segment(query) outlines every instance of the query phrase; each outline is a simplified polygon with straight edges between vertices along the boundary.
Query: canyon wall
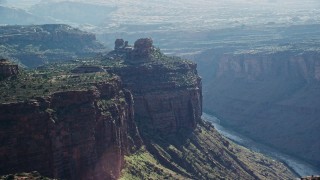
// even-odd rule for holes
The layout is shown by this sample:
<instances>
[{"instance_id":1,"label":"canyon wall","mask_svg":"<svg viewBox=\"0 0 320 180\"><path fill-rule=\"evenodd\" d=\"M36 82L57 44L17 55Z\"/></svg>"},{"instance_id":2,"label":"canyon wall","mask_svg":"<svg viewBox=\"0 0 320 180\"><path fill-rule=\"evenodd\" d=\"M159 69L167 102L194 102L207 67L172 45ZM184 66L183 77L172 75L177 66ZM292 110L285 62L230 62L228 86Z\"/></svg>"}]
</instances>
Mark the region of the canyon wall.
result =
<instances>
[{"instance_id":1,"label":"canyon wall","mask_svg":"<svg viewBox=\"0 0 320 180\"><path fill-rule=\"evenodd\" d=\"M320 124L319 120L320 116L320 103L319 99L320 95L320 70L320 54L317 52L308 52L284 51L282 52L246 54L226 54L207 57L207 61L202 61L198 63L200 72L205 72L202 74L204 81L204 106L205 111L213 113L222 119L228 125L248 135L252 138L274 147L319 166L320 164L320 156L318 152L320 148L320 144L318 140L320 136L318 129ZM207 63L211 58L209 66Z\"/></svg>"},{"instance_id":2,"label":"canyon wall","mask_svg":"<svg viewBox=\"0 0 320 180\"><path fill-rule=\"evenodd\" d=\"M151 38L139 39L135 47L124 45L100 59L93 59L90 63L73 61L56 66L43 67L43 72L51 75L37 77L38 73L32 72L16 77L19 83L12 79L13 87L10 81L0 81L6 93L14 89L13 97L17 91L28 92L31 96L25 96L26 100L19 102L7 102L0 104L0 162L0 174L8 174L25 171L38 171L45 176L63 179L118 179L124 166L124 156L128 154L125 171L129 171L130 177L138 176L140 179L157 178L156 173L165 173L157 179L174 178L174 176L164 176L168 171L172 175L193 179L236 178L255 179L259 178L274 179L278 177L295 177L292 173L282 164L240 148L220 136L209 123L201 120L202 110L202 79L198 76L196 64L176 57L168 57L153 47ZM43 87L48 87L48 91L53 93L44 96L40 90L38 96L32 95L39 86L35 81L39 81ZM141 172L141 167L148 169L148 173ZM63 88L50 87L69 84ZM31 88L23 91L20 87ZM34 75L36 79L27 79ZM133 157L133 168L130 163ZM113 73L121 77L111 75ZM143 156L150 153L151 156Z\"/></svg>"},{"instance_id":3,"label":"canyon wall","mask_svg":"<svg viewBox=\"0 0 320 180\"><path fill-rule=\"evenodd\" d=\"M320 68L319 53L313 52L298 53L292 52L277 52L279 53L261 54L250 54L228 55L224 55L219 59L218 66L218 70L215 78L227 77L228 76L236 78L242 78L254 81L255 80L265 80L277 78L288 80L295 80L293 81L301 80L309 82L314 81L320 81Z\"/></svg>"},{"instance_id":4,"label":"canyon wall","mask_svg":"<svg viewBox=\"0 0 320 180\"><path fill-rule=\"evenodd\" d=\"M0 131L1 135L0 160L2 162L0 166L0 174L5 174L26 171L32 171L36 170L46 176L67 179L117 179L124 164L124 155L129 153L132 144L139 145L139 142L132 142L135 140L139 141L139 136L133 118L134 114L133 109L133 100L130 92L122 89L121 83L118 79L114 81L96 84L89 90L57 92L46 98L39 98L22 102L0 104Z\"/></svg>"}]
</instances>

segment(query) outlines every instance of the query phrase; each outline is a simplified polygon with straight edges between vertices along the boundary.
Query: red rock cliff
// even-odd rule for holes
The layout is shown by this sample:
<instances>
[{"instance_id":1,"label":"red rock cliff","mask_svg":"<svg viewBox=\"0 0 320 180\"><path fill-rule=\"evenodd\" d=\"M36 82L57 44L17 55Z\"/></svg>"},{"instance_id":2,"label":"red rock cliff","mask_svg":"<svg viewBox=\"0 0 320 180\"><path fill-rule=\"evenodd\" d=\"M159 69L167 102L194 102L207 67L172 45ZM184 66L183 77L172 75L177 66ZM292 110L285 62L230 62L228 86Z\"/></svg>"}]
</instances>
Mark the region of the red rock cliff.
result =
<instances>
[{"instance_id":1,"label":"red rock cliff","mask_svg":"<svg viewBox=\"0 0 320 180\"><path fill-rule=\"evenodd\" d=\"M30 171L37 170L42 174L51 177L66 179L116 179L118 178L124 162L124 155L130 151L130 145L134 144L133 140L139 140L139 136L133 120L133 102L131 92L123 90L119 80L115 80L111 82L96 84L89 90L59 92L53 94L47 98L40 98L23 102L9 103L0 105L0 136L1 140L0 155L0 174L5 174L23 171ZM137 141L135 145L140 144Z\"/></svg>"}]
</instances>

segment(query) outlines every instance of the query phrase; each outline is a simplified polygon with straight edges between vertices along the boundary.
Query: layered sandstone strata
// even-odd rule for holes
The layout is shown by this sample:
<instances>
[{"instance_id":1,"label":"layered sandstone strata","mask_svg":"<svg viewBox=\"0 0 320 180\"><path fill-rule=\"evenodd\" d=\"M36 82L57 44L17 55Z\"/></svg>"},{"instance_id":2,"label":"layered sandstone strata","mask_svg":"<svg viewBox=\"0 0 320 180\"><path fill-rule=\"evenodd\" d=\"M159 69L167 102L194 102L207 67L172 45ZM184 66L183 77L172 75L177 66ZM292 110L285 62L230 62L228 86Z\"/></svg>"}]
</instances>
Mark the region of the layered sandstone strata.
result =
<instances>
[{"instance_id":1,"label":"layered sandstone strata","mask_svg":"<svg viewBox=\"0 0 320 180\"><path fill-rule=\"evenodd\" d=\"M132 144L140 144L132 142L139 136L133 120L133 102L131 92L122 89L119 79L111 82L97 84L90 89L86 90L58 92L53 94L47 98L39 98L22 102L9 103L0 105L0 131L1 135L0 160L1 161L0 174L5 174L24 171L29 172L35 170L46 176L67 179L117 179L124 164L124 155L128 153ZM129 132L132 133L131 138Z\"/></svg>"}]
</instances>

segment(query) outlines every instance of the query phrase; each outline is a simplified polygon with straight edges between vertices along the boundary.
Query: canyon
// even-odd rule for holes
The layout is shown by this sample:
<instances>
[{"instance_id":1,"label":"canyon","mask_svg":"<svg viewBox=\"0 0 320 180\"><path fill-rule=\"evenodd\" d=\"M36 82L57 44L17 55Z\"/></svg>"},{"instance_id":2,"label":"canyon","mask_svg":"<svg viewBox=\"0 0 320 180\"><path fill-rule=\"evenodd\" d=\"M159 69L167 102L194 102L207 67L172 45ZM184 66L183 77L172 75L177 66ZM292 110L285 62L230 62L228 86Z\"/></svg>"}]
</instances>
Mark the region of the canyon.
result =
<instances>
[{"instance_id":1,"label":"canyon","mask_svg":"<svg viewBox=\"0 0 320 180\"><path fill-rule=\"evenodd\" d=\"M230 127L244 134L257 141L278 149L283 152L293 155L318 167L320 158L318 151L320 147L319 141L320 135L318 132L319 124L319 89L320 85L319 78L319 51L287 50L282 51L241 53L222 53L206 54L206 61L198 62L199 70L202 74L204 81L204 109L222 119L226 126Z\"/></svg>"},{"instance_id":2,"label":"canyon","mask_svg":"<svg viewBox=\"0 0 320 180\"><path fill-rule=\"evenodd\" d=\"M296 0L288 1L267 0L256 2L246 0L214 1L143 1L104 1L96 0L88 2L83 0L63 1L18 0L0 1L0 109L0 139L2 144L0 152L0 174L9 174L0 178L19 178L23 176L44 176L61 179L84 179L93 177L97 179L293 179L300 175L320 174L319 111L320 67L319 60L320 8L318 0L309 0L302 2ZM236 144L216 131L217 127L203 119L207 113L216 117L222 126L238 133L265 147L270 148L319 169L302 174L285 161L287 166ZM171 55L179 56L193 61L182 59ZM132 46L128 41L135 42Z\"/></svg>"},{"instance_id":3,"label":"canyon","mask_svg":"<svg viewBox=\"0 0 320 180\"><path fill-rule=\"evenodd\" d=\"M0 86L1 90L0 127L2 145L0 151L1 169L0 174L11 174L17 172L25 172L38 171L43 175L54 178L71 179L134 179L157 178L200 179L228 178L255 179L289 179L297 176L281 163L280 163L237 145L218 134L212 125L202 120L202 84L195 63L175 57L169 57L153 46L151 38L141 38L132 46L126 43L107 54L76 61L68 61L44 65L37 69L28 71L21 70L16 77L2 80Z\"/></svg>"}]
</instances>

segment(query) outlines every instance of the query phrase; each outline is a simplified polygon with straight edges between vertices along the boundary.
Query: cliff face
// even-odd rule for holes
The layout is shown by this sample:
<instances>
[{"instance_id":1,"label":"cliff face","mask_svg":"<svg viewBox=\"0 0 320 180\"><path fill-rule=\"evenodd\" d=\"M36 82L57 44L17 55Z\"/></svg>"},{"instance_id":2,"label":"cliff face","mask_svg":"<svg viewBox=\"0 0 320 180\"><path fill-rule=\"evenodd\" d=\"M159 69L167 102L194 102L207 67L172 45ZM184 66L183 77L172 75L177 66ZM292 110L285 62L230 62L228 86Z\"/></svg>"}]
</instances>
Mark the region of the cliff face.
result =
<instances>
[{"instance_id":1,"label":"cliff face","mask_svg":"<svg viewBox=\"0 0 320 180\"><path fill-rule=\"evenodd\" d=\"M19 103L0 104L1 139L2 145L0 149L0 162L1 160L0 174L12 173L22 171L30 171L37 170L42 174L51 177L70 179L117 179L123 166L123 156L129 152L129 144L133 144L133 138L130 138L129 132L133 133L137 133L133 119L133 101L130 92L123 90L119 81L112 81L114 82L96 84L91 90L73 91L68 91L56 93L47 98L40 98Z\"/></svg>"},{"instance_id":2,"label":"cliff face","mask_svg":"<svg viewBox=\"0 0 320 180\"><path fill-rule=\"evenodd\" d=\"M311 81L320 81L320 68L319 53L313 52L298 54L294 52L278 52L280 53L266 54L251 54L229 55L224 55L219 59L218 64L218 70L216 76L218 78L225 77L229 76L235 78L244 78L250 80L266 80L270 79L279 78L289 80L301 80L310 82Z\"/></svg>"},{"instance_id":3,"label":"cliff face","mask_svg":"<svg viewBox=\"0 0 320 180\"><path fill-rule=\"evenodd\" d=\"M285 51L268 54L261 53L253 54L245 54L225 55L210 57L214 63L210 66L203 62L199 62L200 71L204 70L204 104L205 110L215 114L222 119L229 125L253 138L262 142L278 148L287 153L292 154L316 165L320 164L320 157L318 151L320 144L318 140L320 136L318 132L320 112L318 98L320 94L318 90L320 86L319 71L319 52L300 52Z\"/></svg>"}]
</instances>

